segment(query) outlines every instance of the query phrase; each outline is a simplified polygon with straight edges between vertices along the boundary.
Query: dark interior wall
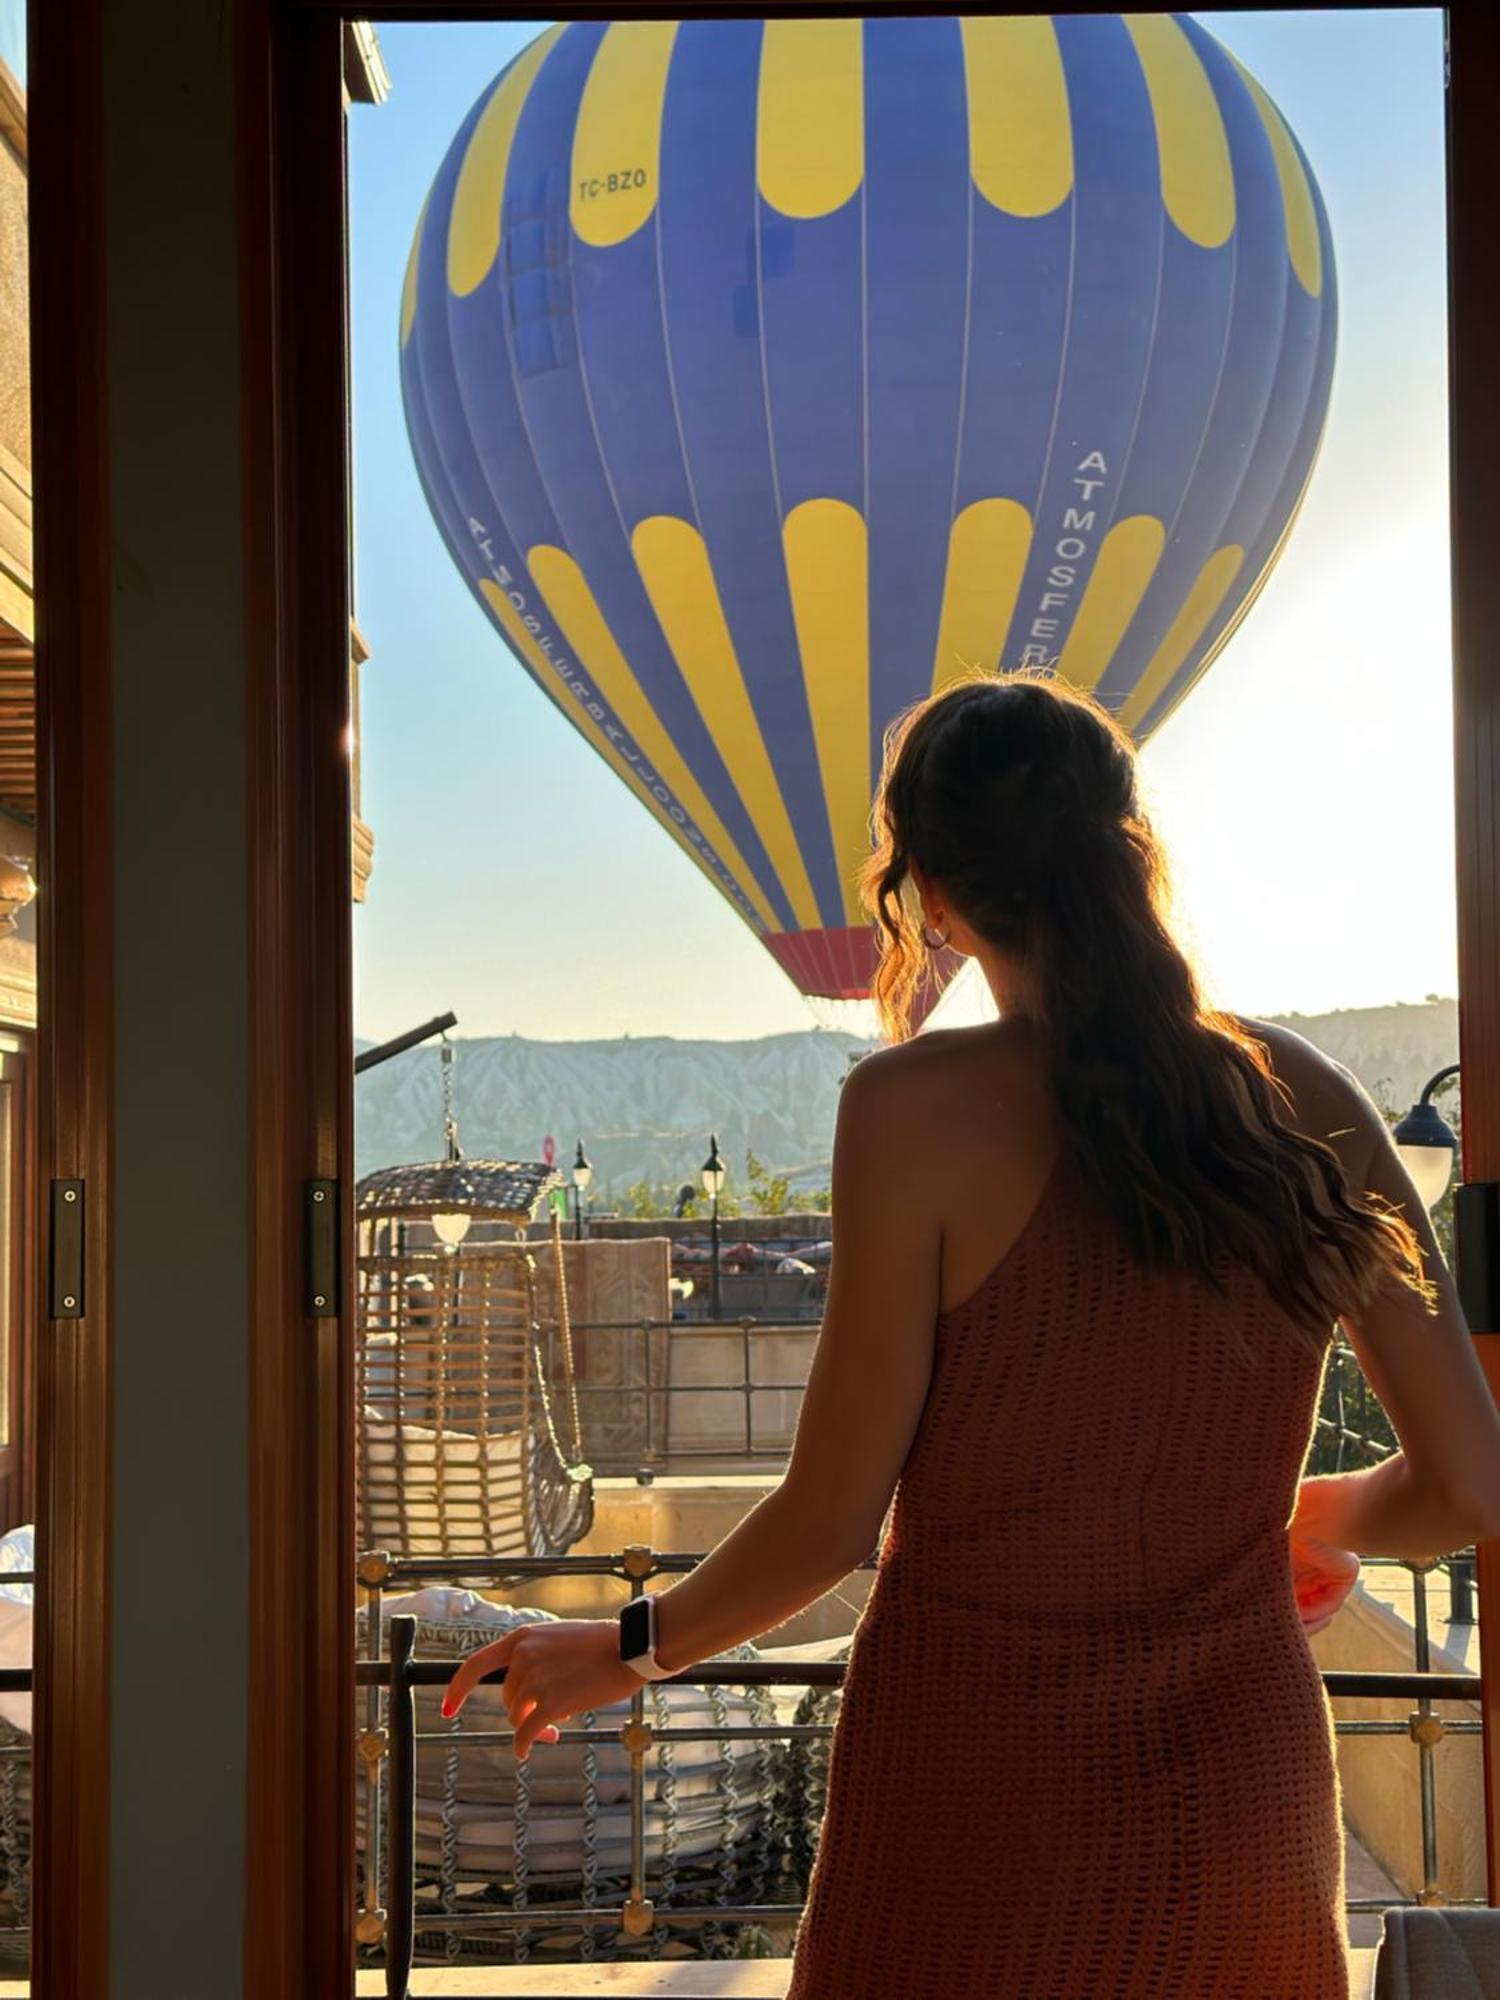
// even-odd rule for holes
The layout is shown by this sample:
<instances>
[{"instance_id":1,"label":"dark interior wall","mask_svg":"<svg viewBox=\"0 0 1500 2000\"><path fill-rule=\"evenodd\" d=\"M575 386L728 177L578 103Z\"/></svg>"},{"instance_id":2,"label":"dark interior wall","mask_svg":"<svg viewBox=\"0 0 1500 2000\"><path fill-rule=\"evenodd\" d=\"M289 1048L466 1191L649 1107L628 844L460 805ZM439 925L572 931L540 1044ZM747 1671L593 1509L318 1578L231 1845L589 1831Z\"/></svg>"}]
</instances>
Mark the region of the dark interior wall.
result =
<instances>
[{"instance_id":1,"label":"dark interior wall","mask_svg":"<svg viewBox=\"0 0 1500 2000\"><path fill-rule=\"evenodd\" d=\"M105 0L104 23L108 447L110 468L115 886L113 1320L114 1415L112 1595L111 2000L208 2000L241 1992L246 1797L248 1073L244 642L233 10L193 0Z\"/></svg>"}]
</instances>

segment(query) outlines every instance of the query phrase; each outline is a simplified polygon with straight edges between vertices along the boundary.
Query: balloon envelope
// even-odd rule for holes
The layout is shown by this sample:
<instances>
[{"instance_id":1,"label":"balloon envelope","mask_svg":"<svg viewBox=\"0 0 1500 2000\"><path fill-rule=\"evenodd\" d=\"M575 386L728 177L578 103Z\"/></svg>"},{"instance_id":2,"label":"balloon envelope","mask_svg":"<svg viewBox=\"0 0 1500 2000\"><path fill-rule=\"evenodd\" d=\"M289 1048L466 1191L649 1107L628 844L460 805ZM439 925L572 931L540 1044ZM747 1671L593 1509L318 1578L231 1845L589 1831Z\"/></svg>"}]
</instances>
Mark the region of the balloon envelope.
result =
<instances>
[{"instance_id":1,"label":"balloon envelope","mask_svg":"<svg viewBox=\"0 0 1500 2000\"><path fill-rule=\"evenodd\" d=\"M401 305L401 384L424 492L454 560L511 651L743 916L805 993L866 994L875 948L855 891L885 727L901 709L971 668L1043 666L1095 691L1141 742L1172 712L1246 611L1280 550L1310 476L1327 408L1337 324L1333 257L1322 199L1297 141L1256 81L1188 16L575 23L545 31L480 96L439 167L416 230Z\"/></svg>"}]
</instances>

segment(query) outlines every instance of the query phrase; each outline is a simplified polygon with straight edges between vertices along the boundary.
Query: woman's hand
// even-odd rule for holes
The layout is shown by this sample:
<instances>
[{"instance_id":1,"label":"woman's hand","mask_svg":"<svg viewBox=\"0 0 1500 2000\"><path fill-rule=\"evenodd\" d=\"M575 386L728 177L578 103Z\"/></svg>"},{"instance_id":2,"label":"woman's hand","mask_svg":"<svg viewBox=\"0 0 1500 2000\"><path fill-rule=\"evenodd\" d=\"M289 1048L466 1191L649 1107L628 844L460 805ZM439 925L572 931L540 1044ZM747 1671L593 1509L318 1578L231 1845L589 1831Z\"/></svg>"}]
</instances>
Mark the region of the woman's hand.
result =
<instances>
[{"instance_id":1,"label":"woman's hand","mask_svg":"<svg viewBox=\"0 0 1500 2000\"><path fill-rule=\"evenodd\" d=\"M445 1692L441 1713L446 1718L457 1716L476 1685L494 1670L505 1668L502 1699L515 1734L515 1757L524 1759L535 1741L558 1742L558 1725L580 1711L599 1708L633 1694L642 1684L641 1678L619 1658L619 1623L613 1619L549 1620L522 1623L496 1641L470 1654L457 1669Z\"/></svg>"},{"instance_id":2,"label":"woman's hand","mask_svg":"<svg viewBox=\"0 0 1500 2000\"><path fill-rule=\"evenodd\" d=\"M1340 1608L1361 1572L1360 1556L1327 1538L1336 1528L1339 1481L1334 1477L1325 1480L1313 1479L1302 1481L1288 1535L1295 1593L1305 1632L1310 1636L1326 1627Z\"/></svg>"},{"instance_id":3,"label":"woman's hand","mask_svg":"<svg viewBox=\"0 0 1500 2000\"><path fill-rule=\"evenodd\" d=\"M1305 1632L1310 1636L1325 1628L1342 1605L1360 1574L1360 1558L1352 1552L1314 1541L1303 1541L1293 1537L1291 1544L1295 1593Z\"/></svg>"}]
</instances>

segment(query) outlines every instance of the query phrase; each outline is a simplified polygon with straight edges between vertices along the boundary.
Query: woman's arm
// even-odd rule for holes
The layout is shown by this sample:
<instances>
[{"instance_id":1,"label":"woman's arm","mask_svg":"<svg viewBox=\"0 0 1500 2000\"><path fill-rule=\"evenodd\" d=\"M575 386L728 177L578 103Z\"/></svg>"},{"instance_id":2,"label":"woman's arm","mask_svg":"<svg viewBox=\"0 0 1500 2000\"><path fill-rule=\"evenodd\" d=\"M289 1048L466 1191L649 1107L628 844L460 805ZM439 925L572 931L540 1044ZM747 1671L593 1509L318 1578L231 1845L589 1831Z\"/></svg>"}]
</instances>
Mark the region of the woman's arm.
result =
<instances>
[{"instance_id":1,"label":"woman's arm","mask_svg":"<svg viewBox=\"0 0 1500 2000\"><path fill-rule=\"evenodd\" d=\"M902 1050L865 1058L844 1083L834 1146L833 1191L836 1242L825 1312L788 1468L781 1482L686 1578L658 1595L657 1661L674 1673L779 1625L823 1594L874 1551L886 1511L920 1419L929 1384L940 1289L941 1230L935 1214L923 1207L912 1166L924 1156L914 1127L920 1107ZM556 1740L556 1725L581 1710L603 1706L639 1688L639 1678L619 1660L615 1619L528 1623L467 1657L450 1681L443 1713L455 1715L481 1678L505 1669L504 1699L520 1757L538 1740Z\"/></svg>"},{"instance_id":2,"label":"woman's arm","mask_svg":"<svg viewBox=\"0 0 1500 2000\"><path fill-rule=\"evenodd\" d=\"M691 1574L658 1596L658 1660L675 1672L780 1625L823 1594L875 1551L888 1507L926 1400L940 1296L941 1230L937 1217L920 1200L913 1167L921 1155L914 1142L910 1067L900 1050L865 1058L848 1076L841 1095L833 1158L834 1252L825 1312L787 1470L779 1486L743 1519Z\"/></svg>"},{"instance_id":3,"label":"woman's arm","mask_svg":"<svg viewBox=\"0 0 1500 2000\"><path fill-rule=\"evenodd\" d=\"M1500 1415L1422 1201L1402 1162L1382 1115L1352 1073L1343 1070L1347 1123L1365 1139L1364 1167L1356 1183L1402 1211L1421 1242L1424 1266L1437 1291L1435 1311L1408 1289L1389 1285L1357 1311L1342 1315L1343 1330L1399 1439L1401 1449L1376 1465L1302 1482L1293 1525L1357 1554L1428 1560L1500 1534Z\"/></svg>"}]
</instances>

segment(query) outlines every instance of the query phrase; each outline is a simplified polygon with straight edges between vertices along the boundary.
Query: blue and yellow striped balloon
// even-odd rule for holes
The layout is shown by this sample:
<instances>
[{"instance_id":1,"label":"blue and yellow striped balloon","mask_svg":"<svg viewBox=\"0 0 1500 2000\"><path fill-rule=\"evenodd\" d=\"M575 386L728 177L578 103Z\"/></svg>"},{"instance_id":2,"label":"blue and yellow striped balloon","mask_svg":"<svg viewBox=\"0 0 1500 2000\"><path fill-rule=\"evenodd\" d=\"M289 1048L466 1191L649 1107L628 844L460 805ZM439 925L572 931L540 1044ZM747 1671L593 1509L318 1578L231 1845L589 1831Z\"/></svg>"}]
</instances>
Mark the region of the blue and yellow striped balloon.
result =
<instances>
[{"instance_id":1,"label":"blue and yellow striped balloon","mask_svg":"<svg viewBox=\"0 0 1500 2000\"><path fill-rule=\"evenodd\" d=\"M1303 151L1260 86L1188 16L577 23L545 31L483 92L442 162L418 223L401 304L402 383L410 437L429 503L454 559L514 654L760 935L804 992L854 998L867 992L874 945L855 898L883 729L897 711L968 667L1037 663L1097 692L1141 741L1175 708L1252 603L1297 513L1324 425L1335 346L1335 275L1325 211Z\"/></svg>"}]
</instances>

